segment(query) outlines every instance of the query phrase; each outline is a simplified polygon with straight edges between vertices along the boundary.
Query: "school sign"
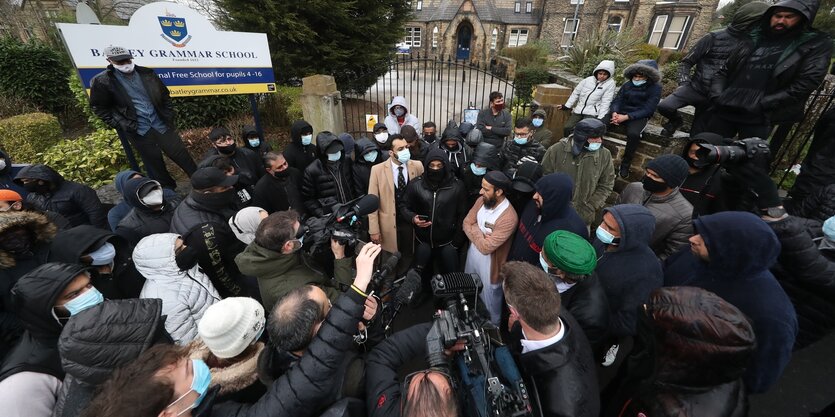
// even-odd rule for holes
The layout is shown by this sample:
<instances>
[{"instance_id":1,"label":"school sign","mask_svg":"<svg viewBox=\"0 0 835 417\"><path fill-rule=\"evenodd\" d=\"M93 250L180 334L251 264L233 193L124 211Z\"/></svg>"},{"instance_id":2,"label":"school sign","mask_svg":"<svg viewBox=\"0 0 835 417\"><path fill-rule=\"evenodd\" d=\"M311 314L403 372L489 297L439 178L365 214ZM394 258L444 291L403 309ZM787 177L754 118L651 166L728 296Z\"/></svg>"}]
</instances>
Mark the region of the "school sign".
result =
<instances>
[{"instance_id":1,"label":"school sign","mask_svg":"<svg viewBox=\"0 0 835 417\"><path fill-rule=\"evenodd\" d=\"M219 31L203 16L186 6L168 2L157 2L143 6L132 15L128 26L73 24L61 23L57 25L88 95L92 78L106 68L108 64L102 52L109 45L123 46L131 52L137 65L153 68L169 89L172 96L188 96L263 93L275 92L275 81L266 34Z\"/></svg>"}]
</instances>

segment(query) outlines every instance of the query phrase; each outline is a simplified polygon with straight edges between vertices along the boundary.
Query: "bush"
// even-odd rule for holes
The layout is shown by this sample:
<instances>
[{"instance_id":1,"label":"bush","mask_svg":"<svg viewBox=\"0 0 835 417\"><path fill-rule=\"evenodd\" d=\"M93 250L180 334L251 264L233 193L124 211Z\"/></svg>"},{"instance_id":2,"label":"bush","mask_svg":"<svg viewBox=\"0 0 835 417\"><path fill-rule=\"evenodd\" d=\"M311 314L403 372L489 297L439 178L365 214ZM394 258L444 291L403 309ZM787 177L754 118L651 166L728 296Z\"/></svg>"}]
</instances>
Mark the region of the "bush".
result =
<instances>
[{"instance_id":1,"label":"bush","mask_svg":"<svg viewBox=\"0 0 835 417\"><path fill-rule=\"evenodd\" d=\"M72 94L68 86L68 78L69 70L62 60L61 56L58 52L39 42L22 43L11 38L0 39L0 95L19 97L34 104L40 111L54 113L63 113L72 102Z\"/></svg>"},{"instance_id":2,"label":"bush","mask_svg":"<svg viewBox=\"0 0 835 417\"><path fill-rule=\"evenodd\" d=\"M8 95L0 94L0 119L2 119L23 114L36 112L38 111L36 106L24 98Z\"/></svg>"},{"instance_id":3,"label":"bush","mask_svg":"<svg viewBox=\"0 0 835 417\"><path fill-rule=\"evenodd\" d=\"M603 60L611 60L615 62L615 77L618 84L622 82L622 71L626 65L631 64L630 57L635 53L636 49L642 42L642 38L628 29L618 33L608 30L597 30L575 41L574 46L566 51L564 56L560 58L561 66L570 72L582 77L590 76L595 67Z\"/></svg>"},{"instance_id":4,"label":"bush","mask_svg":"<svg viewBox=\"0 0 835 417\"><path fill-rule=\"evenodd\" d=\"M85 89L77 72L72 70L68 81L68 85L73 94L76 106L86 117L87 123L95 130L99 130L110 129L99 117L95 115L89 103L89 97Z\"/></svg>"},{"instance_id":5,"label":"bush","mask_svg":"<svg viewBox=\"0 0 835 417\"><path fill-rule=\"evenodd\" d=\"M178 97L171 100L177 115L177 127L180 129L187 129L208 126L219 126L224 124L230 119L240 115L248 111L249 107L248 99L246 95L221 95L217 96Z\"/></svg>"},{"instance_id":6,"label":"bush","mask_svg":"<svg viewBox=\"0 0 835 417\"><path fill-rule=\"evenodd\" d=\"M83 183L93 188L98 188L113 181L114 177L118 172L129 168L128 163L117 134L115 130L109 129L97 131L84 137L72 140L65 140L53 146L45 152L39 155L42 162L50 166L68 180Z\"/></svg>"},{"instance_id":7,"label":"bush","mask_svg":"<svg viewBox=\"0 0 835 417\"><path fill-rule=\"evenodd\" d=\"M302 87L295 87L279 85L276 93L270 94L265 94L259 97L259 111L263 125L266 127L287 127L291 125L293 121L303 119L303 114L301 106L300 97L302 93Z\"/></svg>"},{"instance_id":8,"label":"bush","mask_svg":"<svg viewBox=\"0 0 835 417\"><path fill-rule=\"evenodd\" d=\"M525 45L516 47L505 47L500 51L499 55L517 60L517 69L524 68L530 66L543 66L546 64L548 55L552 52L549 44L541 41L535 41Z\"/></svg>"},{"instance_id":9,"label":"bush","mask_svg":"<svg viewBox=\"0 0 835 417\"><path fill-rule=\"evenodd\" d=\"M514 96L524 102L528 102L532 100L532 95L534 86L539 84L546 83L550 80L550 75L546 67L538 66L534 66L530 67L526 67L521 69L517 69L514 81L515 92Z\"/></svg>"},{"instance_id":10,"label":"bush","mask_svg":"<svg viewBox=\"0 0 835 417\"><path fill-rule=\"evenodd\" d=\"M40 162L38 155L59 142L63 133L58 120L54 115L43 113L29 113L0 120L0 148L5 149L17 163L35 163Z\"/></svg>"},{"instance_id":11,"label":"bush","mask_svg":"<svg viewBox=\"0 0 835 417\"><path fill-rule=\"evenodd\" d=\"M659 60L661 53L661 48L656 46L644 43L638 46L634 52L629 56L630 63L645 59Z\"/></svg>"}]
</instances>

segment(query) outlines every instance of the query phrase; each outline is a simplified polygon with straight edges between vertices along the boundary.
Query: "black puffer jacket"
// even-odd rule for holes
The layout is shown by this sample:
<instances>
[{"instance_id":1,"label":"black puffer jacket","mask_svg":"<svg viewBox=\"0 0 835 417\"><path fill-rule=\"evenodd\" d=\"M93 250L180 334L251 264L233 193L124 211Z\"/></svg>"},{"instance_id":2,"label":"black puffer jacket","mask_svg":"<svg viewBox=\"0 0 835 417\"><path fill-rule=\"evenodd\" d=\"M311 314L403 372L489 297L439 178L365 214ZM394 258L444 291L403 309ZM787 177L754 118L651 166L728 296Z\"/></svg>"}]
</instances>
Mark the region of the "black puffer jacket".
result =
<instances>
[{"instance_id":1,"label":"black puffer jacket","mask_svg":"<svg viewBox=\"0 0 835 417\"><path fill-rule=\"evenodd\" d=\"M226 155L219 153L217 149L213 147L206 152L203 159L213 156L222 156L226 157L235 169L236 173L239 177L239 183L246 186L254 186L257 182L266 172L263 165L260 155L251 149L244 147L237 147L233 155Z\"/></svg>"},{"instance_id":2,"label":"black puffer jacket","mask_svg":"<svg viewBox=\"0 0 835 417\"><path fill-rule=\"evenodd\" d=\"M628 376L605 416L695 417L700 416L723 417L747 417L747 399L741 378L755 349L755 334L746 316L735 307L713 293L695 287L670 287L655 290L639 314L639 329L636 345L626 363Z\"/></svg>"},{"instance_id":3,"label":"black puffer jacket","mask_svg":"<svg viewBox=\"0 0 835 417\"><path fill-rule=\"evenodd\" d=\"M90 103L95 114L111 128L118 129L135 134L137 130L137 117L136 110L130 97L120 82L116 79L115 70L112 65L108 65L107 69L97 75L91 80ZM160 119L170 129L176 129L175 114L173 109L168 89L152 69L136 65L135 71L141 78L146 91Z\"/></svg>"},{"instance_id":4,"label":"black puffer jacket","mask_svg":"<svg viewBox=\"0 0 835 417\"><path fill-rule=\"evenodd\" d=\"M642 60L625 68L624 77L627 81L621 86L611 104L611 112L628 115L630 120L648 118L653 115L659 103L661 92L661 75L655 60ZM640 86L636 86L631 82L632 77L639 73L644 74L647 78L647 82Z\"/></svg>"},{"instance_id":5,"label":"black puffer jacket","mask_svg":"<svg viewBox=\"0 0 835 417\"><path fill-rule=\"evenodd\" d=\"M322 132L316 138L317 146L320 157L308 166L304 171L302 186L302 194L308 214L318 217L330 213L333 205L350 201L354 198L352 171L352 160L345 158L344 150L339 161L332 162L327 160L326 150L334 141L338 141L337 136L329 132Z\"/></svg>"},{"instance_id":6,"label":"black puffer jacket","mask_svg":"<svg viewBox=\"0 0 835 417\"><path fill-rule=\"evenodd\" d=\"M22 185L21 179L26 178L42 180L50 185L49 191L43 192L30 192L26 197L25 202L40 211L45 212L49 211L58 213L68 220L71 226L77 226L83 224L87 224L109 230L106 213L95 191L86 185L64 180L62 176L51 168L42 164L37 164L26 167L19 172L15 179L16 184Z\"/></svg>"},{"instance_id":7,"label":"black puffer jacket","mask_svg":"<svg viewBox=\"0 0 835 417\"><path fill-rule=\"evenodd\" d=\"M512 178L520 164L524 162L523 159L531 160L537 163L541 163L546 150L543 145L530 138L524 145L519 145L513 140L507 140L504 144L500 154L502 161L502 171Z\"/></svg>"},{"instance_id":8,"label":"black puffer jacket","mask_svg":"<svg viewBox=\"0 0 835 417\"><path fill-rule=\"evenodd\" d=\"M226 220L236 213L230 206L218 207L208 200L213 198L214 194L202 194L192 191L189 195L177 208L172 219L170 232L180 234L190 248L192 253L196 253L197 261L204 273L208 275L221 297L240 296L245 295L245 290L240 284L241 274L234 259L245 247L243 243L236 238Z\"/></svg>"},{"instance_id":9,"label":"black puffer jacket","mask_svg":"<svg viewBox=\"0 0 835 417\"><path fill-rule=\"evenodd\" d=\"M805 223L797 217L790 216L782 220L768 223L781 242L781 250L777 263L772 271L791 300L797 314L799 329L794 348L799 349L817 341L835 328L835 263L823 256L807 231Z\"/></svg>"},{"instance_id":10,"label":"black puffer jacket","mask_svg":"<svg viewBox=\"0 0 835 417\"><path fill-rule=\"evenodd\" d=\"M316 144L312 143L309 145L302 145L302 141L301 137L303 131L310 131L312 135L312 126L304 120L298 120L293 123L290 133L291 139L291 143L284 149L282 153L286 160L289 166L293 167L302 172L317 158L317 149Z\"/></svg>"},{"instance_id":11,"label":"black puffer jacket","mask_svg":"<svg viewBox=\"0 0 835 417\"><path fill-rule=\"evenodd\" d=\"M86 225L82 225L58 233L51 244L49 262L80 263L81 256L109 241L116 249L112 274L106 274L96 273L92 278L92 284L108 299L121 299L138 298L146 279L136 270L132 260L132 247L121 238L105 230Z\"/></svg>"},{"instance_id":12,"label":"black puffer jacket","mask_svg":"<svg viewBox=\"0 0 835 417\"><path fill-rule=\"evenodd\" d=\"M168 337L164 327L164 319L161 315L163 302L159 299L130 299L128 300L109 300L88 309L71 318L65 326L58 341L58 348L63 368L66 373L53 413L53 417L74 417L80 415L89 403L97 387L106 381L114 370L134 360L144 351L157 342L165 341Z\"/></svg>"},{"instance_id":13,"label":"black puffer jacket","mask_svg":"<svg viewBox=\"0 0 835 417\"><path fill-rule=\"evenodd\" d=\"M744 116L765 113L769 122L776 124L782 122L795 122L803 116L806 99L820 85L829 68L833 45L829 35L811 28L808 23L802 23L806 29L793 38L784 40L785 48L767 84L768 88L755 96L733 88L734 80L748 73L747 62L765 36L771 16L777 8L787 8L796 10L803 15L807 22L813 22L820 4L818 1L783 0L769 8L763 17L761 26L750 32L752 42L740 43L720 70L716 73L711 86L711 97L715 102L718 110Z\"/></svg>"},{"instance_id":14,"label":"black puffer jacket","mask_svg":"<svg viewBox=\"0 0 835 417\"><path fill-rule=\"evenodd\" d=\"M132 208L125 217L119 222L114 231L115 234L123 238L133 247L143 238L152 234L169 232L172 217L177 206L182 200L179 196L172 199L164 198L162 207L159 211L151 209L141 202L139 195L139 190L148 183L156 182L149 178L136 178L126 182L123 190L124 202Z\"/></svg>"},{"instance_id":15,"label":"black puffer jacket","mask_svg":"<svg viewBox=\"0 0 835 417\"><path fill-rule=\"evenodd\" d=\"M254 190L252 204L253 206L262 208L271 214L277 211L281 211L292 209L296 211L304 218L306 211L301 193L301 186L303 179L302 172L290 166L286 169L286 175L278 177L272 174L265 174L257 183Z\"/></svg>"},{"instance_id":16,"label":"black puffer jacket","mask_svg":"<svg viewBox=\"0 0 835 417\"><path fill-rule=\"evenodd\" d=\"M426 215L433 224L425 228L414 226L415 237L419 242L428 243L433 247L440 247L451 243L456 247L461 247L466 240L463 230L462 223L469 209L466 205L466 191L463 186L452 173L445 153L437 148L433 148L429 152L424 163L424 172L422 176L408 183L403 199L399 200L398 209L400 215L411 223L416 215ZM443 179L438 185L434 185L427 181L430 161L444 161L443 170Z\"/></svg>"},{"instance_id":17,"label":"black puffer jacket","mask_svg":"<svg viewBox=\"0 0 835 417\"><path fill-rule=\"evenodd\" d=\"M356 148L355 157L352 167L353 184L354 192L356 196L364 195L368 193L371 172L371 168L378 163L383 161L382 157L383 153L371 140L365 137L361 137L356 143L355 148ZM373 151L377 151L377 157L374 162L369 162L365 160L363 156Z\"/></svg>"},{"instance_id":18,"label":"black puffer jacket","mask_svg":"<svg viewBox=\"0 0 835 417\"><path fill-rule=\"evenodd\" d=\"M54 305L65 288L76 276L86 271L85 267L76 264L46 263L31 271L20 279L12 290L12 297L16 312L25 327L25 331L19 343L13 348L0 369L0 381L20 372L31 372L48 374L62 380L64 376L58 350L58 339L63 327L53 316Z\"/></svg>"},{"instance_id":19,"label":"black puffer jacket","mask_svg":"<svg viewBox=\"0 0 835 417\"><path fill-rule=\"evenodd\" d=\"M564 308L559 314L565 329L565 333L561 341L543 348L523 353L521 343L522 335L521 326L517 323L511 333L509 345L519 364L522 375L533 398L530 403L535 407L534 415L561 417L598 417L600 410L599 391L595 363L590 346L580 326Z\"/></svg>"},{"instance_id":20,"label":"black puffer jacket","mask_svg":"<svg viewBox=\"0 0 835 417\"><path fill-rule=\"evenodd\" d=\"M790 212L793 215L809 219L813 219L822 222L835 215L835 184L831 184L819 189L797 204L795 204Z\"/></svg>"},{"instance_id":21,"label":"black puffer jacket","mask_svg":"<svg viewBox=\"0 0 835 417\"><path fill-rule=\"evenodd\" d=\"M302 359L284 375L274 382L266 394L257 403L250 405L231 403L223 403L214 405L210 412L211 417L255 417L288 416L307 417L317 415L325 408L331 405L325 401L341 381L337 381L333 376L342 364L345 353L352 349L354 329L361 318L365 299L355 291L349 289L337 299Z\"/></svg>"}]
</instances>

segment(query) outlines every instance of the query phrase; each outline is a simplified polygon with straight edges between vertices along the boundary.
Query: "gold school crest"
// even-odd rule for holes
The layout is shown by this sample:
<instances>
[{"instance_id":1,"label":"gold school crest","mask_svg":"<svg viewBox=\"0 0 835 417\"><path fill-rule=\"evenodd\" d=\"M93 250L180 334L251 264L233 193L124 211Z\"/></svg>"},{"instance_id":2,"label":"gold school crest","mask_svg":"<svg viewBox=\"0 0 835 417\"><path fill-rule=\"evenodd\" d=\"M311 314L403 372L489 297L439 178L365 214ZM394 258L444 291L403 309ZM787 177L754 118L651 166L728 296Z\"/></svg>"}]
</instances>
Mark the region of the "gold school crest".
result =
<instances>
[{"instance_id":1,"label":"gold school crest","mask_svg":"<svg viewBox=\"0 0 835 417\"><path fill-rule=\"evenodd\" d=\"M158 16L159 23L162 30L161 37L174 46L179 48L183 47L191 40L192 36L188 34L188 31L185 18L179 18L174 15L169 13L166 10L166 16Z\"/></svg>"}]
</instances>

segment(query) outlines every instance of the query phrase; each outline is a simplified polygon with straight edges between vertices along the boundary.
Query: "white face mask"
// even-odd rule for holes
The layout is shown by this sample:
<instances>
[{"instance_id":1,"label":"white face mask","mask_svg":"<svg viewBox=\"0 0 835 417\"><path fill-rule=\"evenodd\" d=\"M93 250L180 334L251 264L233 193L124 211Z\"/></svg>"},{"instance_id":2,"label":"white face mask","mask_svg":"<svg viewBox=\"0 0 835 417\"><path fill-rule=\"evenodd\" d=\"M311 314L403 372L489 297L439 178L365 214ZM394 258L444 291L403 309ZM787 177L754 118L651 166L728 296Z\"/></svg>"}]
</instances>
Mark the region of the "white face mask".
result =
<instances>
[{"instance_id":1,"label":"white face mask","mask_svg":"<svg viewBox=\"0 0 835 417\"><path fill-rule=\"evenodd\" d=\"M113 64L113 67L119 71L123 73L131 73L134 71L135 65L132 61L131 63L122 65L119 65Z\"/></svg>"},{"instance_id":2,"label":"white face mask","mask_svg":"<svg viewBox=\"0 0 835 417\"><path fill-rule=\"evenodd\" d=\"M389 136L387 132L383 132L375 134L375 140L379 143L384 143L388 140L388 136Z\"/></svg>"},{"instance_id":3,"label":"white face mask","mask_svg":"<svg viewBox=\"0 0 835 417\"><path fill-rule=\"evenodd\" d=\"M5 169L7 165L6 166L6 161L4 159L0 159L0 170L1 170Z\"/></svg>"},{"instance_id":4,"label":"white face mask","mask_svg":"<svg viewBox=\"0 0 835 417\"><path fill-rule=\"evenodd\" d=\"M159 205L163 203L163 191L160 189L154 189L150 191L144 196L140 199L142 203L148 206L155 206Z\"/></svg>"}]
</instances>

